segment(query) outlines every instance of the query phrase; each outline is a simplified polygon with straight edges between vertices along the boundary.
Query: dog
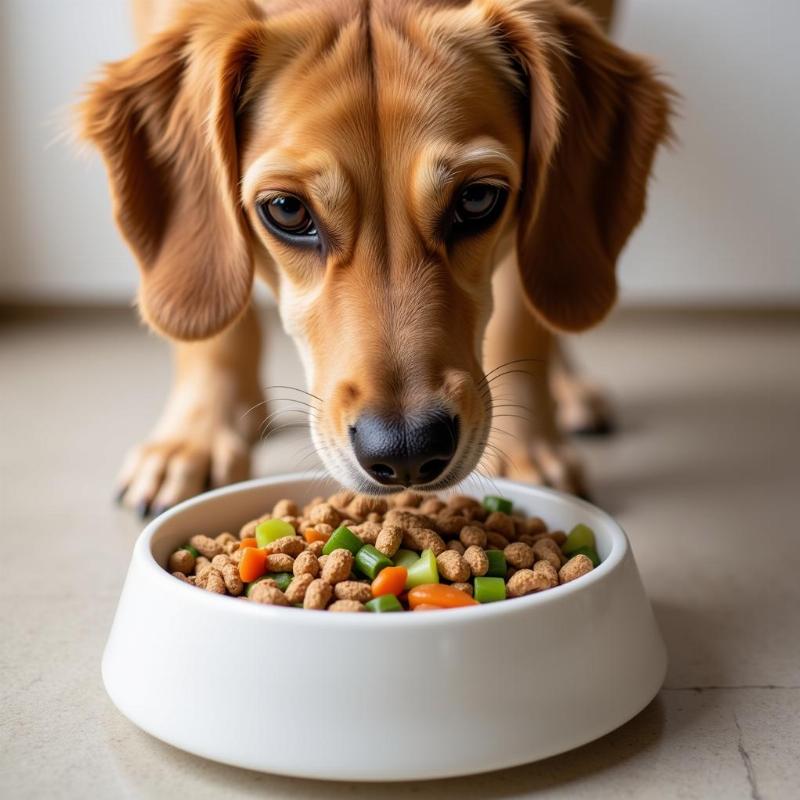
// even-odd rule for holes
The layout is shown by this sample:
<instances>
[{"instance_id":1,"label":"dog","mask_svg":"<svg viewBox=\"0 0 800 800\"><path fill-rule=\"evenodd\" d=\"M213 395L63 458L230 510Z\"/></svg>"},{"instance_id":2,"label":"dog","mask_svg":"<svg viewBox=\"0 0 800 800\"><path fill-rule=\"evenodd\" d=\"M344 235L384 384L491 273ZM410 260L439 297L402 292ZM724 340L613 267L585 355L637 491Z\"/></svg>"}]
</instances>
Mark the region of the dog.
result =
<instances>
[{"instance_id":1,"label":"dog","mask_svg":"<svg viewBox=\"0 0 800 800\"><path fill-rule=\"evenodd\" d=\"M582 493L583 476L561 430L603 425L602 399L570 366L554 332L583 331L603 319L616 299L615 262L643 213L654 154L670 133L671 92L648 61L613 45L590 12L565 0L315 0L289 4L250 0L158 2L143 0L135 8L141 48L128 59L108 65L80 102L80 134L100 150L108 172L115 219L141 270L138 309L149 327L174 342L177 372L165 410L148 440L127 456L120 479L124 504L155 513L205 488L247 478L256 425L248 410L261 404L259 329L250 299L256 275L272 288L284 327L297 345L308 382L307 404L313 442L326 468L343 485L368 493L439 490L457 484L481 463L496 473ZM493 418L506 417L510 443L501 454L489 444ZM496 396L497 376L504 376L502 401Z\"/></svg>"}]
</instances>

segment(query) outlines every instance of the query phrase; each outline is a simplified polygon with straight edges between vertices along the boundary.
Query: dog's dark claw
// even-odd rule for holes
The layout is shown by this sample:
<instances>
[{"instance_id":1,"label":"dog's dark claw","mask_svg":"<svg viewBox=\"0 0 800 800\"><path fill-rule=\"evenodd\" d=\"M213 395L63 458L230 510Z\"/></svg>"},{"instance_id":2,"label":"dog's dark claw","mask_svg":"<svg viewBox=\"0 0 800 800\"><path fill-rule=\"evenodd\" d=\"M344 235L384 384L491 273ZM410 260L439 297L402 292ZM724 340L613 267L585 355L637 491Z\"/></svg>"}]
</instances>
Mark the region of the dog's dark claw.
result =
<instances>
[{"instance_id":1,"label":"dog's dark claw","mask_svg":"<svg viewBox=\"0 0 800 800\"><path fill-rule=\"evenodd\" d=\"M125 495L127 491L128 486L123 486L118 488L114 495L114 501L117 505L121 504Z\"/></svg>"},{"instance_id":2,"label":"dog's dark claw","mask_svg":"<svg viewBox=\"0 0 800 800\"><path fill-rule=\"evenodd\" d=\"M149 513L149 503L146 501L142 501L136 506L135 510L137 514L141 519L145 519Z\"/></svg>"},{"instance_id":3,"label":"dog's dark claw","mask_svg":"<svg viewBox=\"0 0 800 800\"><path fill-rule=\"evenodd\" d=\"M602 437L611 435L616 432L616 427L614 423L611 419L598 419L595 423L570 430L570 434L579 437Z\"/></svg>"}]
</instances>

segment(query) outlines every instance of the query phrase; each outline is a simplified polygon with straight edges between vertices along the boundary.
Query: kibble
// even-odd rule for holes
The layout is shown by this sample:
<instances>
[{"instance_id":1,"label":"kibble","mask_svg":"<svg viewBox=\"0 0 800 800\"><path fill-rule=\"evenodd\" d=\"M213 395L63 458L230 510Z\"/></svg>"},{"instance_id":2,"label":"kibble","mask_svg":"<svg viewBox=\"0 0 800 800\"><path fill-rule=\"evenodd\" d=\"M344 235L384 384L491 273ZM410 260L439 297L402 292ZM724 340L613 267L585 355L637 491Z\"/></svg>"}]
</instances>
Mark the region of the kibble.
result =
<instances>
[{"instance_id":1,"label":"kibble","mask_svg":"<svg viewBox=\"0 0 800 800\"><path fill-rule=\"evenodd\" d=\"M406 490L388 500L344 491L303 505L285 497L276 502L269 513L243 524L238 538L226 530L213 537L197 533L167 557L167 569L178 580L216 594L225 594L258 603L339 612L403 611L407 606L437 607L436 600L414 601L415 596L441 597L440 607L453 607L519 597L544 591L578 579L592 570L599 559L593 545L584 551L587 526L577 526L570 536L561 530L549 531L541 517L524 517L502 498L477 499L460 495L444 500ZM300 535L283 536L261 548L251 547L257 524L268 519L283 519ZM336 541L340 546L324 554L325 545L337 526L350 529ZM359 548L372 548L368 558ZM363 569L376 577L370 582Z\"/></svg>"}]
</instances>

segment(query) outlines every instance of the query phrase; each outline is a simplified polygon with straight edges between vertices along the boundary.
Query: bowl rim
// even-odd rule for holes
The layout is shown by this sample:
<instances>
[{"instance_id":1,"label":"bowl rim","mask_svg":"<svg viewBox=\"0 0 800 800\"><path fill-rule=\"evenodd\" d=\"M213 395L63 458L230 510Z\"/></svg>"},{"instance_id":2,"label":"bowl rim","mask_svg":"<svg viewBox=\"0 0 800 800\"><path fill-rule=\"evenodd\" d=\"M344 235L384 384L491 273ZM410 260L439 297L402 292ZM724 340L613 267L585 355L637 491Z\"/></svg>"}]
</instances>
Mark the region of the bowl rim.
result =
<instances>
[{"instance_id":1,"label":"bowl rim","mask_svg":"<svg viewBox=\"0 0 800 800\"><path fill-rule=\"evenodd\" d=\"M541 592L506 601L447 609L447 613L397 613L381 614L327 613L323 615L308 612L314 610L243 602L239 598L202 591L177 579L156 560L152 551L152 541L166 522L192 508L227 495L294 482L318 481L319 475L313 472L295 472L247 480L209 491L179 503L149 522L138 537L134 545L131 562L142 568L146 576L167 592L178 591L184 601L196 603L212 603L217 610L227 607L228 613L256 615L263 619L315 627L319 625L366 629L376 625L422 627L442 625L466 625L502 615L524 614L546 605L563 602L601 582L607 581L621 566L630 549L629 541L622 527L610 514L589 502L554 489L526 484L503 478L494 478L493 482L499 491L505 487L530 492L535 495L549 495L600 516L610 534L612 546L608 556L592 571L578 580Z\"/></svg>"}]
</instances>

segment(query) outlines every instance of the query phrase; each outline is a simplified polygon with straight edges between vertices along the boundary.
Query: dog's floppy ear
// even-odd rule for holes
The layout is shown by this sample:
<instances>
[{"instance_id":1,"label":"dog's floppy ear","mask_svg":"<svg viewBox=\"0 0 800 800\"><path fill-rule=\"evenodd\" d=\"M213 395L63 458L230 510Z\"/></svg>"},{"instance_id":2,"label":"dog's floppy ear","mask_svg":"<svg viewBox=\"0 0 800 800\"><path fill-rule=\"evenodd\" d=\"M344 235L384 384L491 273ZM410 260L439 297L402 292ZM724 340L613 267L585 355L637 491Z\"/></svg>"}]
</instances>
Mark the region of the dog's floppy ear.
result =
<instances>
[{"instance_id":1,"label":"dog's floppy ear","mask_svg":"<svg viewBox=\"0 0 800 800\"><path fill-rule=\"evenodd\" d=\"M262 29L257 8L247 1L221 4L191 5L169 28L154 36L142 49L128 59L107 66L100 80L92 86L79 109L82 136L100 149L109 174L115 218L141 269L139 304L143 317L151 326L170 337L189 340L212 336L233 321L244 310L252 290L253 264L238 193L239 165L236 130L237 102L247 69L258 51Z\"/></svg>"},{"instance_id":2,"label":"dog's floppy ear","mask_svg":"<svg viewBox=\"0 0 800 800\"><path fill-rule=\"evenodd\" d=\"M647 184L656 148L669 134L669 89L655 77L651 66L643 58L627 53L609 41L589 14L575 6L556 0L549 4L531 2L494 5L495 24L504 39L504 45L521 69L525 87L529 134L525 182L518 227L518 254L523 285L532 308L549 326L568 331L582 330L600 321L611 308L617 296L615 268L619 254L644 212Z\"/></svg>"}]
</instances>

